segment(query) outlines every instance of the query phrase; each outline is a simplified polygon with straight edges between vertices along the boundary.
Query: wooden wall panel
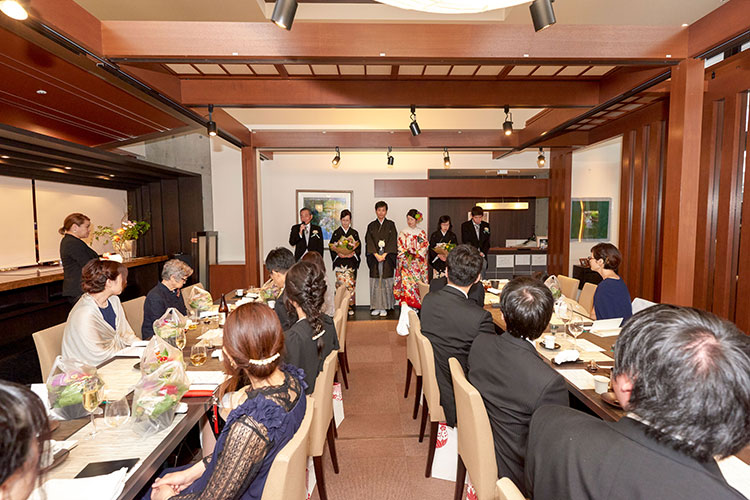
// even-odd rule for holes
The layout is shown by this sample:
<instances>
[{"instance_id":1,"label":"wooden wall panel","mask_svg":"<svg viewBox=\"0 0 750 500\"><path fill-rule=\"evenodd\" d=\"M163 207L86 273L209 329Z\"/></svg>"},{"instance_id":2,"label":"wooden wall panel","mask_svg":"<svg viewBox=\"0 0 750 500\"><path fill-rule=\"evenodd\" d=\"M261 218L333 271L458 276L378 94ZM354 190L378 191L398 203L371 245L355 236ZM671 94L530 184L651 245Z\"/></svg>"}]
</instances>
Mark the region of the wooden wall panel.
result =
<instances>
[{"instance_id":1,"label":"wooden wall panel","mask_svg":"<svg viewBox=\"0 0 750 500\"><path fill-rule=\"evenodd\" d=\"M550 156L550 187L548 229L549 246L548 251L548 273L569 275L570 232L571 216L571 187L572 165L572 150L568 148L552 148Z\"/></svg>"},{"instance_id":2,"label":"wooden wall panel","mask_svg":"<svg viewBox=\"0 0 750 500\"><path fill-rule=\"evenodd\" d=\"M210 278L210 292L213 298L217 298L222 294L224 294L231 290L253 286L257 286L257 283L249 283L244 279L245 273L245 265L242 264L230 265L221 264L223 265L211 265L209 270Z\"/></svg>"},{"instance_id":3,"label":"wooden wall panel","mask_svg":"<svg viewBox=\"0 0 750 500\"><path fill-rule=\"evenodd\" d=\"M179 189L177 180L162 180L161 185L163 214L162 212L164 243L164 250L167 255L172 255L180 252L181 248L180 231L179 204Z\"/></svg>"},{"instance_id":4,"label":"wooden wall panel","mask_svg":"<svg viewBox=\"0 0 750 500\"><path fill-rule=\"evenodd\" d=\"M242 159L243 207L245 231L245 282L259 287L262 271L260 248L259 224L260 216L259 209L257 152L255 147L244 147L242 151Z\"/></svg>"},{"instance_id":5,"label":"wooden wall panel","mask_svg":"<svg viewBox=\"0 0 750 500\"><path fill-rule=\"evenodd\" d=\"M374 179L374 197L394 197L465 198L532 197L547 197L549 190L549 179L538 179L472 178L470 179Z\"/></svg>"}]
</instances>

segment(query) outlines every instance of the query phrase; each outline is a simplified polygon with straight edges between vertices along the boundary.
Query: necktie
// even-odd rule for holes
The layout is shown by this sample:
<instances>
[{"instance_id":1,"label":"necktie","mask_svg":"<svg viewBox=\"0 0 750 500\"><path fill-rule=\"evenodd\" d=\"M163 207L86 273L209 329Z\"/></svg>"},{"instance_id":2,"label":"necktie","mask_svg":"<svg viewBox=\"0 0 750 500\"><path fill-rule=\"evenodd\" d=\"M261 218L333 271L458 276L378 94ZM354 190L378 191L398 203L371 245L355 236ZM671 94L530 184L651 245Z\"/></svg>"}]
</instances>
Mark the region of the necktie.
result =
<instances>
[{"instance_id":1,"label":"necktie","mask_svg":"<svg viewBox=\"0 0 750 500\"><path fill-rule=\"evenodd\" d=\"M477 238L479 241L480 237L480 226L476 224L474 224L475 231L476 231Z\"/></svg>"},{"instance_id":2,"label":"necktie","mask_svg":"<svg viewBox=\"0 0 750 500\"><path fill-rule=\"evenodd\" d=\"M308 244L309 242L309 226L306 226L305 231L305 239Z\"/></svg>"}]
</instances>

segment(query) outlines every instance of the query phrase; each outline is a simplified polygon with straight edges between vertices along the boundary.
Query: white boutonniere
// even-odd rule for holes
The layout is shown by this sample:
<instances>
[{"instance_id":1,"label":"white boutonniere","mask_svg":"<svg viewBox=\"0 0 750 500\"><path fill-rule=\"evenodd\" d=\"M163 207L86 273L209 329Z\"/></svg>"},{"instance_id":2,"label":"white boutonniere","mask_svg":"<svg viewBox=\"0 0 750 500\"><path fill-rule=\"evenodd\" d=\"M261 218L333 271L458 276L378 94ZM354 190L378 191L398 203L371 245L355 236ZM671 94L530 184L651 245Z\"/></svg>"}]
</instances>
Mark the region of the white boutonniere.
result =
<instances>
[{"instance_id":1,"label":"white boutonniere","mask_svg":"<svg viewBox=\"0 0 750 500\"><path fill-rule=\"evenodd\" d=\"M489 234L490 233L490 229L489 227L485 227L483 231L484 231L485 234Z\"/></svg>"},{"instance_id":2,"label":"white boutonniere","mask_svg":"<svg viewBox=\"0 0 750 500\"><path fill-rule=\"evenodd\" d=\"M385 241L383 240L379 240L378 243L378 247L380 248L384 248L385 246Z\"/></svg>"},{"instance_id":3,"label":"white boutonniere","mask_svg":"<svg viewBox=\"0 0 750 500\"><path fill-rule=\"evenodd\" d=\"M312 237L319 237L319 233L318 230L313 230L311 236Z\"/></svg>"}]
</instances>

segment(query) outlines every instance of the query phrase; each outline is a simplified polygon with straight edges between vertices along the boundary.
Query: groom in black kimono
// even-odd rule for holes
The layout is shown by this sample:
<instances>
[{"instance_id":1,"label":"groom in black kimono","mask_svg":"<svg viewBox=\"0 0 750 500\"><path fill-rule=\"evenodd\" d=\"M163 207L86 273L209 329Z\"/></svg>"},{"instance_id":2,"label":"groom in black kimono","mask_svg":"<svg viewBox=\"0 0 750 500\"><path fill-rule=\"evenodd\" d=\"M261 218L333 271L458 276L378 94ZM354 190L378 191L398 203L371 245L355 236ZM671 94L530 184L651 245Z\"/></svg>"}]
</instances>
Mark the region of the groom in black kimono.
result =
<instances>
[{"instance_id":1,"label":"groom in black kimono","mask_svg":"<svg viewBox=\"0 0 750 500\"><path fill-rule=\"evenodd\" d=\"M385 317L388 309L393 309L395 300L393 295L394 275L396 266L398 233L394 222L385 218L388 208L387 203L383 201L378 201L375 206L377 219L371 222L367 227L365 238L366 244L366 255L368 266L370 270L370 301L371 315Z\"/></svg>"}]
</instances>

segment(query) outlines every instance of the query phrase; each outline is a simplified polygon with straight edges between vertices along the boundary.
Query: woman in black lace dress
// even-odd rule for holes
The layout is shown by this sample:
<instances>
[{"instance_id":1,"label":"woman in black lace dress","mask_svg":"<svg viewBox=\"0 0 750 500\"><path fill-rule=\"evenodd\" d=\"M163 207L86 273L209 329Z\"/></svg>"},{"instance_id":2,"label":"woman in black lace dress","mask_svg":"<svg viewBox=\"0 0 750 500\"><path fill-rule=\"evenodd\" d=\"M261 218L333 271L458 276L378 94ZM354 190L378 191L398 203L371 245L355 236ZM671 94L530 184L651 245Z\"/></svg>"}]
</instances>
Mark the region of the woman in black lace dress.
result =
<instances>
[{"instance_id":1,"label":"woman in black lace dress","mask_svg":"<svg viewBox=\"0 0 750 500\"><path fill-rule=\"evenodd\" d=\"M284 346L284 336L276 314L264 304L250 303L239 307L228 316L224 329L223 346L225 372L231 376L227 400L232 408L212 454L194 465L170 471L156 480L145 498L155 500L171 499L192 500L196 499L224 500L233 499L250 500L260 499L270 467L277 453L292 437L301 424L306 408L304 373L300 369L280 362Z\"/></svg>"}]
</instances>

